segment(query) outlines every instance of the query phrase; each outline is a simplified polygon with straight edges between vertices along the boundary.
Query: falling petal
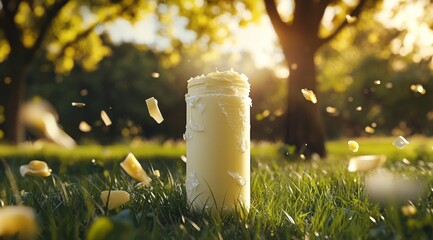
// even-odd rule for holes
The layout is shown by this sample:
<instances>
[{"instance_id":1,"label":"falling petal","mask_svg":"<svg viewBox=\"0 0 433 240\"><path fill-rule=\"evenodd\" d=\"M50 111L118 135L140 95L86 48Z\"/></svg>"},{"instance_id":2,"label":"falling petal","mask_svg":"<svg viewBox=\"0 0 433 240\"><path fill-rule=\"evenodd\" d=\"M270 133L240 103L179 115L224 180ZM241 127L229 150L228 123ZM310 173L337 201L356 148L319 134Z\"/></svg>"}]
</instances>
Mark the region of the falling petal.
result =
<instances>
[{"instance_id":1,"label":"falling petal","mask_svg":"<svg viewBox=\"0 0 433 240\"><path fill-rule=\"evenodd\" d=\"M313 103L314 104L318 103L317 102L317 100L316 96L313 91L309 90L305 88L303 89L301 89L301 91L305 99Z\"/></svg>"},{"instance_id":2,"label":"falling petal","mask_svg":"<svg viewBox=\"0 0 433 240\"><path fill-rule=\"evenodd\" d=\"M187 157L185 155L181 155L180 157L183 162L187 163Z\"/></svg>"},{"instance_id":3,"label":"falling petal","mask_svg":"<svg viewBox=\"0 0 433 240\"><path fill-rule=\"evenodd\" d=\"M110 126L112 123L111 119L109 117L105 111L103 110L102 109L100 116L101 114L101 118L106 126Z\"/></svg>"},{"instance_id":4,"label":"falling petal","mask_svg":"<svg viewBox=\"0 0 433 240\"><path fill-rule=\"evenodd\" d=\"M82 108L86 106L86 104L84 103L76 102L72 102L72 106Z\"/></svg>"},{"instance_id":5,"label":"falling petal","mask_svg":"<svg viewBox=\"0 0 433 240\"><path fill-rule=\"evenodd\" d=\"M146 99L146 102L150 116L159 124L165 119L163 117L158 106L158 101L153 97Z\"/></svg>"},{"instance_id":6,"label":"falling petal","mask_svg":"<svg viewBox=\"0 0 433 240\"><path fill-rule=\"evenodd\" d=\"M394 146L400 149L402 149L408 145L409 143L404 137L400 136L396 138L393 143Z\"/></svg>"},{"instance_id":7,"label":"falling petal","mask_svg":"<svg viewBox=\"0 0 433 240\"><path fill-rule=\"evenodd\" d=\"M386 157L383 155L366 155L362 156L352 157L349 162L348 171L351 172L362 171L360 172L372 170L380 166L386 161Z\"/></svg>"},{"instance_id":8,"label":"falling petal","mask_svg":"<svg viewBox=\"0 0 433 240\"><path fill-rule=\"evenodd\" d=\"M121 190L113 190L109 191L107 190L101 192L101 199L104 206L106 206L108 200L108 209L110 210L115 208L119 206L127 203L130 199L130 195L128 192Z\"/></svg>"},{"instance_id":9,"label":"falling petal","mask_svg":"<svg viewBox=\"0 0 433 240\"><path fill-rule=\"evenodd\" d=\"M26 165L22 165L20 168L20 172L21 176L36 176L47 177L51 175L51 170L48 166L46 162L37 160L32 160Z\"/></svg>"},{"instance_id":10,"label":"falling petal","mask_svg":"<svg viewBox=\"0 0 433 240\"><path fill-rule=\"evenodd\" d=\"M79 125L79 129L83 132L89 132L93 129L92 128L87 122L83 121L81 121Z\"/></svg>"},{"instance_id":11,"label":"falling petal","mask_svg":"<svg viewBox=\"0 0 433 240\"><path fill-rule=\"evenodd\" d=\"M335 107L327 106L326 108L326 112L332 114L333 114L337 113L337 109Z\"/></svg>"},{"instance_id":12,"label":"falling petal","mask_svg":"<svg viewBox=\"0 0 433 240\"><path fill-rule=\"evenodd\" d=\"M160 76L161 75L157 72L154 72L150 75L154 78L159 78Z\"/></svg>"},{"instance_id":13,"label":"falling petal","mask_svg":"<svg viewBox=\"0 0 433 240\"><path fill-rule=\"evenodd\" d=\"M146 173L136 158L132 153L129 153L123 162L120 163L120 165L124 171L138 182L142 182L145 186L149 186L151 181L151 180Z\"/></svg>"},{"instance_id":14,"label":"falling petal","mask_svg":"<svg viewBox=\"0 0 433 240\"><path fill-rule=\"evenodd\" d=\"M42 100L43 101L36 101L27 103L23 105L20 111L20 119L24 125L35 131L35 133L62 147L71 148L76 145L75 141L66 133L60 128L57 122L58 120L58 116L53 107L47 102Z\"/></svg>"},{"instance_id":15,"label":"falling petal","mask_svg":"<svg viewBox=\"0 0 433 240\"><path fill-rule=\"evenodd\" d=\"M375 129L369 126L365 127L365 132L371 134L373 134L375 131Z\"/></svg>"},{"instance_id":16,"label":"falling petal","mask_svg":"<svg viewBox=\"0 0 433 240\"><path fill-rule=\"evenodd\" d=\"M357 152L359 149L359 145L356 141L352 140L350 140L349 142L348 140L349 150L353 152Z\"/></svg>"},{"instance_id":17,"label":"falling petal","mask_svg":"<svg viewBox=\"0 0 433 240\"><path fill-rule=\"evenodd\" d=\"M412 163L407 159L405 157L402 161L404 164L409 165Z\"/></svg>"}]
</instances>

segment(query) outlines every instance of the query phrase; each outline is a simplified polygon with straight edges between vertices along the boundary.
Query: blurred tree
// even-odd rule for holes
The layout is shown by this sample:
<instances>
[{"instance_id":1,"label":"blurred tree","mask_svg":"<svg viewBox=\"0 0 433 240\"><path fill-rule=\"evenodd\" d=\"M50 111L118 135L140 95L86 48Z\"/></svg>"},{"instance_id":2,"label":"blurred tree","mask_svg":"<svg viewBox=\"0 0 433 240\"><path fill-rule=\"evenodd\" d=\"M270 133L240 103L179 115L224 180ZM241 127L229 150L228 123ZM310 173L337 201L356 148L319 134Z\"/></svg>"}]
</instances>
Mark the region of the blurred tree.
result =
<instances>
[{"instance_id":1,"label":"blurred tree","mask_svg":"<svg viewBox=\"0 0 433 240\"><path fill-rule=\"evenodd\" d=\"M23 130L19 122L18 113L25 96L28 69L41 49L46 49L45 53L51 60L56 62L56 70L61 73L71 70L74 65L74 60L79 60L86 69L94 69L97 62L109 53L109 49L103 46L95 30L101 23L109 21L119 17L124 17L130 20L136 19L138 12L147 7L146 1L87 1L61 0L41 1L1 0L0 5L0 55L2 78L0 92L2 96L0 104L4 106L5 121L2 127L5 131L5 136L11 143L16 143L22 140Z\"/></svg>"},{"instance_id":2,"label":"blurred tree","mask_svg":"<svg viewBox=\"0 0 433 240\"><path fill-rule=\"evenodd\" d=\"M398 44L401 38L407 38L406 34L387 26L394 21L387 22L382 15L390 13L386 1L380 5L382 10L374 9L364 10L362 17L370 21L359 21L356 28L346 28L335 39L321 49L315 60L319 70L318 79L320 84L319 97L324 118L328 137L348 137L388 135L396 136L400 135L407 136L414 134L421 134L428 135L433 133L433 108L431 104L433 95L432 90L432 71L430 59L418 58L419 54L423 55L428 48L426 45L423 50L416 45L410 53L405 50L398 50L409 48ZM365 131L366 127L372 128L375 133L369 133ZM425 11L419 9L419 5L413 5L418 13ZM407 13L408 21L414 21L411 15ZM406 24L401 15L400 24ZM407 44L411 41L403 41Z\"/></svg>"},{"instance_id":3,"label":"blurred tree","mask_svg":"<svg viewBox=\"0 0 433 240\"><path fill-rule=\"evenodd\" d=\"M240 11L249 9L251 14L247 16L240 15L235 18L240 25L258 18L259 13L253 0L233 2L228 0L222 1L190 1L186 0L166 1L152 1L140 0L118 1L113 0L97 1L63 0L36 1L14 0L0 0L0 56L2 79L0 90L0 104L5 108L2 114L6 118L1 127L5 132L5 137L11 142L16 143L20 141L23 135L21 125L18 118L19 108L25 97L26 81L28 70L36 56L40 54L46 54L47 58L55 63L56 72L69 72L77 62L86 70L94 70L101 59L110 53L110 49L103 45L100 35L102 23L109 22L119 18L123 18L129 21L135 21L147 13L152 12L156 14L160 22L158 34L170 37L171 44L163 50L168 56L161 61L166 65L179 63L181 56L177 50L183 43L176 35L172 25L181 18L189 19L185 28L194 30L196 43L190 47L205 49L212 43L221 41L229 36L228 21L227 14L236 15Z\"/></svg>"},{"instance_id":4,"label":"blurred tree","mask_svg":"<svg viewBox=\"0 0 433 240\"><path fill-rule=\"evenodd\" d=\"M285 143L296 146L297 152L306 149L310 150L304 154L318 153L321 156L325 156L326 152L324 144L324 128L319 111L318 106L306 101L301 93L301 89L317 90L316 69L314 59L319 48L331 40L350 22L357 18L361 12L367 0L360 0L351 6L342 1L322 0L295 0L293 10L290 16L287 20L283 20L277 8L275 0L264 0L266 9L279 40L290 71L288 83L287 120ZM334 10L330 12L332 17L331 21L334 26L334 30L327 34L323 26L325 12ZM341 11L335 11L336 7Z\"/></svg>"}]
</instances>

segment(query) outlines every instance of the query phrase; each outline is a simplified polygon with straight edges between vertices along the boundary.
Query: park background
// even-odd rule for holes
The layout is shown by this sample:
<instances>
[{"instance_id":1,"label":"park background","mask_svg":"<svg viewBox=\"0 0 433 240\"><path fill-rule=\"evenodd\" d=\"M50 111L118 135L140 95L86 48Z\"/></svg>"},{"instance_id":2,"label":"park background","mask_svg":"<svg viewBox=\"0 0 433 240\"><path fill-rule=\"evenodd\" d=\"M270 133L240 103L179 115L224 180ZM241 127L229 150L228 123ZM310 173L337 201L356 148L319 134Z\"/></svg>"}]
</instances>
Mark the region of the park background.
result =
<instances>
[{"instance_id":1,"label":"park background","mask_svg":"<svg viewBox=\"0 0 433 240\"><path fill-rule=\"evenodd\" d=\"M262 1L166 1L145 1L97 2L65 1L48 26L43 25L48 18L44 14L55 3L6 1L2 5L2 27L0 33L0 69L1 79L0 136L2 141L16 140L14 134L8 134L7 122L16 112L7 109L12 97L21 103L25 100L45 99L52 104L59 117L59 123L65 131L80 143L93 142L105 144L128 141L137 137L149 139L181 139L185 124L185 103L186 83L189 78L217 70L224 71L232 68L248 76L251 84L252 112L252 136L253 140L284 141L288 122L286 117L288 88L288 79L297 66L286 61ZM329 2L317 33L318 37L331 35L340 25L344 25L341 31L320 48L314 56L317 84L314 90L319 99L317 107L326 130L326 139L379 135L390 136L431 135L433 131L432 84L432 34L429 16L432 6L428 1L401 2L397 1L361 2L363 7L349 24L347 18L356 5L356 1ZM8 2L17 4L14 26L21 31L16 34L20 44L12 44L15 38L8 38L5 8ZM166 121L158 126L148 115L144 100L150 97L157 98ZM284 21L293 19L294 3L282 0L278 8ZM22 93L13 92L14 75L11 68L18 68L25 82ZM98 114L104 109L114 122L110 127L104 127ZM78 127L82 120L95 127L91 132L81 132ZM83 102L88 105L82 109L72 107L71 102ZM373 126L374 133L364 131L367 126ZM26 135L23 140L33 140L32 135ZM308 106L299 104L309 112ZM321 135L320 131L309 135ZM200 12L213 12L207 15Z\"/></svg>"},{"instance_id":2,"label":"park background","mask_svg":"<svg viewBox=\"0 0 433 240\"><path fill-rule=\"evenodd\" d=\"M358 0L280 0L209 1L201 0L50 0L44 1L0 0L0 162L0 210L21 205L30 206L39 231L31 232L23 225L16 230L41 239L145 239L224 239L373 239L431 239L433 235L433 146L431 136L433 132L433 29L433 4L427 0ZM249 77L253 104L251 110L251 169L252 205L250 212L213 214L192 211L186 203L185 188L185 144L182 138L185 128L185 95L189 78L218 70L225 71L231 68ZM118 166L130 151L136 156L152 181L149 187L141 187ZM348 172L349 159L355 155L385 155L387 159L379 169L360 169ZM18 115L25 102L39 103L47 115L31 114L34 118L49 119L48 124L34 124L25 128ZM126 190L130 195L130 201L112 210L102 203L100 195L103 190ZM52 171L47 178L20 175L20 167L35 159L46 161ZM78 145L67 150L46 141L64 145L49 134L51 129L63 129ZM157 99L165 121L158 125L149 115L145 102L150 96ZM376 175L380 180L372 183L391 201L378 202L368 194L366 180ZM395 198L408 179L414 182L420 194ZM318 100L315 105L301 94L304 88L314 91ZM405 137L410 143L397 148L392 144L397 136ZM112 125L106 126L100 116L102 109L111 117ZM359 143L359 151L349 148L348 139ZM79 127L84 120L92 128L88 132ZM85 103L85 107L72 106L72 102Z\"/></svg>"}]
</instances>

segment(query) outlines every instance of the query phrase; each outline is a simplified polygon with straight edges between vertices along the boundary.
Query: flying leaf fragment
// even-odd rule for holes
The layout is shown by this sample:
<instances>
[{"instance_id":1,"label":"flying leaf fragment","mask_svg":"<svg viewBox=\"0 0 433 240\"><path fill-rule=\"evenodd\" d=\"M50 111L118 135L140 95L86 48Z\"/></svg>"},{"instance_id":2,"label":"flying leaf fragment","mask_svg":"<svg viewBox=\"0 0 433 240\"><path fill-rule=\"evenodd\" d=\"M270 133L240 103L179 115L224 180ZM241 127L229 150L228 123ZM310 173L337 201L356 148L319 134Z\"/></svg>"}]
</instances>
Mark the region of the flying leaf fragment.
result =
<instances>
[{"instance_id":1,"label":"flying leaf fragment","mask_svg":"<svg viewBox=\"0 0 433 240\"><path fill-rule=\"evenodd\" d=\"M46 162L38 160L32 160L26 165L22 165L20 168L20 172L21 176L36 176L47 177L51 175L51 171L52 171L48 166Z\"/></svg>"},{"instance_id":2,"label":"flying leaf fragment","mask_svg":"<svg viewBox=\"0 0 433 240\"><path fill-rule=\"evenodd\" d=\"M359 145L356 141L352 140L350 140L348 141L349 149L349 150L353 152L357 152L359 149Z\"/></svg>"},{"instance_id":3,"label":"flying leaf fragment","mask_svg":"<svg viewBox=\"0 0 433 240\"><path fill-rule=\"evenodd\" d=\"M327 106L326 108L326 112L332 114L333 114L337 113L337 109L335 107Z\"/></svg>"},{"instance_id":4,"label":"flying leaf fragment","mask_svg":"<svg viewBox=\"0 0 433 240\"><path fill-rule=\"evenodd\" d=\"M154 72L150 75L154 78L159 78L160 76L161 75L157 72Z\"/></svg>"},{"instance_id":5,"label":"flying leaf fragment","mask_svg":"<svg viewBox=\"0 0 433 240\"><path fill-rule=\"evenodd\" d=\"M121 190L113 190L109 191L107 190L101 192L101 199L104 206L106 206L108 200L108 209L110 210L115 208L119 206L127 203L130 199L130 195L128 192Z\"/></svg>"},{"instance_id":6,"label":"flying leaf fragment","mask_svg":"<svg viewBox=\"0 0 433 240\"><path fill-rule=\"evenodd\" d=\"M400 136L398 137L393 141L393 145L398 148L401 149L402 149L408 145L409 143L404 137Z\"/></svg>"},{"instance_id":7,"label":"flying leaf fragment","mask_svg":"<svg viewBox=\"0 0 433 240\"><path fill-rule=\"evenodd\" d=\"M133 178L138 182L142 183L142 185L149 186L151 181L151 180L146 173L136 158L132 153L129 153L123 162L120 163L121 168L129 175Z\"/></svg>"},{"instance_id":8,"label":"flying leaf fragment","mask_svg":"<svg viewBox=\"0 0 433 240\"><path fill-rule=\"evenodd\" d=\"M35 211L31 208L26 206L8 206L0 208L0 239L35 239L40 231L38 224L37 224Z\"/></svg>"},{"instance_id":9,"label":"flying leaf fragment","mask_svg":"<svg viewBox=\"0 0 433 240\"><path fill-rule=\"evenodd\" d=\"M79 125L79 127L80 131L85 132L89 132L93 129L92 128L87 122L83 121L81 121Z\"/></svg>"},{"instance_id":10,"label":"flying leaf fragment","mask_svg":"<svg viewBox=\"0 0 433 240\"><path fill-rule=\"evenodd\" d=\"M375 131L376 130L372 127L368 126L365 127L365 132L371 134L373 134Z\"/></svg>"},{"instance_id":11,"label":"flying leaf fragment","mask_svg":"<svg viewBox=\"0 0 433 240\"><path fill-rule=\"evenodd\" d=\"M153 97L146 99L146 102L150 116L159 124L164 120L164 119L158 107L158 101Z\"/></svg>"},{"instance_id":12,"label":"flying leaf fragment","mask_svg":"<svg viewBox=\"0 0 433 240\"><path fill-rule=\"evenodd\" d=\"M82 108L86 106L86 104L85 103L77 102L72 102L72 106Z\"/></svg>"},{"instance_id":13,"label":"flying leaf fragment","mask_svg":"<svg viewBox=\"0 0 433 240\"><path fill-rule=\"evenodd\" d=\"M313 91L311 90L309 90L305 88L303 89L301 89L301 91L305 99L313 103L314 104L318 103L317 102L317 98Z\"/></svg>"},{"instance_id":14,"label":"flying leaf fragment","mask_svg":"<svg viewBox=\"0 0 433 240\"><path fill-rule=\"evenodd\" d=\"M103 109L101 112L101 118L106 126L110 126L112 123L111 119L109 117L105 111Z\"/></svg>"},{"instance_id":15,"label":"flying leaf fragment","mask_svg":"<svg viewBox=\"0 0 433 240\"><path fill-rule=\"evenodd\" d=\"M74 140L58 125L58 121L59 117L53 107L47 101L43 100L39 101L35 101L29 102L24 104L21 109L19 114L20 120L23 124L35 133L35 134L45 138L54 143L60 146L67 148L73 148L76 144Z\"/></svg>"}]
</instances>

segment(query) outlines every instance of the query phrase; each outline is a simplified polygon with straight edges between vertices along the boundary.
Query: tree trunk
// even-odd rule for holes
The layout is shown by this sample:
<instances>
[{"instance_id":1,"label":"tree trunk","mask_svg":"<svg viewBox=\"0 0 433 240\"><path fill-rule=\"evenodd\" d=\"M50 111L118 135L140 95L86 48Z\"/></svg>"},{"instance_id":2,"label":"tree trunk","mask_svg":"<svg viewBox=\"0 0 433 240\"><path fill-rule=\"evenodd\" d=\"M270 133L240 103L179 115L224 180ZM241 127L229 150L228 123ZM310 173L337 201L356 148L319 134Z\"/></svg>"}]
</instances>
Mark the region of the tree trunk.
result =
<instances>
[{"instance_id":1,"label":"tree trunk","mask_svg":"<svg viewBox=\"0 0 433 240\"><path fill-rule=\"evenodd\" d=\"M317 49L311 49L306 41L295 41L299 44L288 43L284 43L283 49L290 71L288 82L287 123L286 128L285 143L296 147L297 154L303 154L308 158L314 153L318 154L322 157L326 156L324 131L324 127L321 118L318 105L306 100L302 94L301 89L307 89L317 93L316 69L314 62L314 56Z\"/></svg>"},{"instance_id":2,"label":"tree trunk","mask_svg":"<svg viewBox=\"0 0 433 240\"><path fill-rule=\"evenodd\" d=\"M4 75L9 80L7 85L4 81L2 89L3 88L2 92L6 95L2 100L7 101L0 104L4 106L4 111L5 121L3 125L3 129L5 133L5 139L9 141L12 144L16 144L24 140L24 127L20 122L19 115L19 111L22 104L25 98L26 78L27 70L29 66L28 62L24 60L22 61L18 58L16 59L10 58L3 63L3 65L5 70Z\"/></svg>"}]
</instances>

